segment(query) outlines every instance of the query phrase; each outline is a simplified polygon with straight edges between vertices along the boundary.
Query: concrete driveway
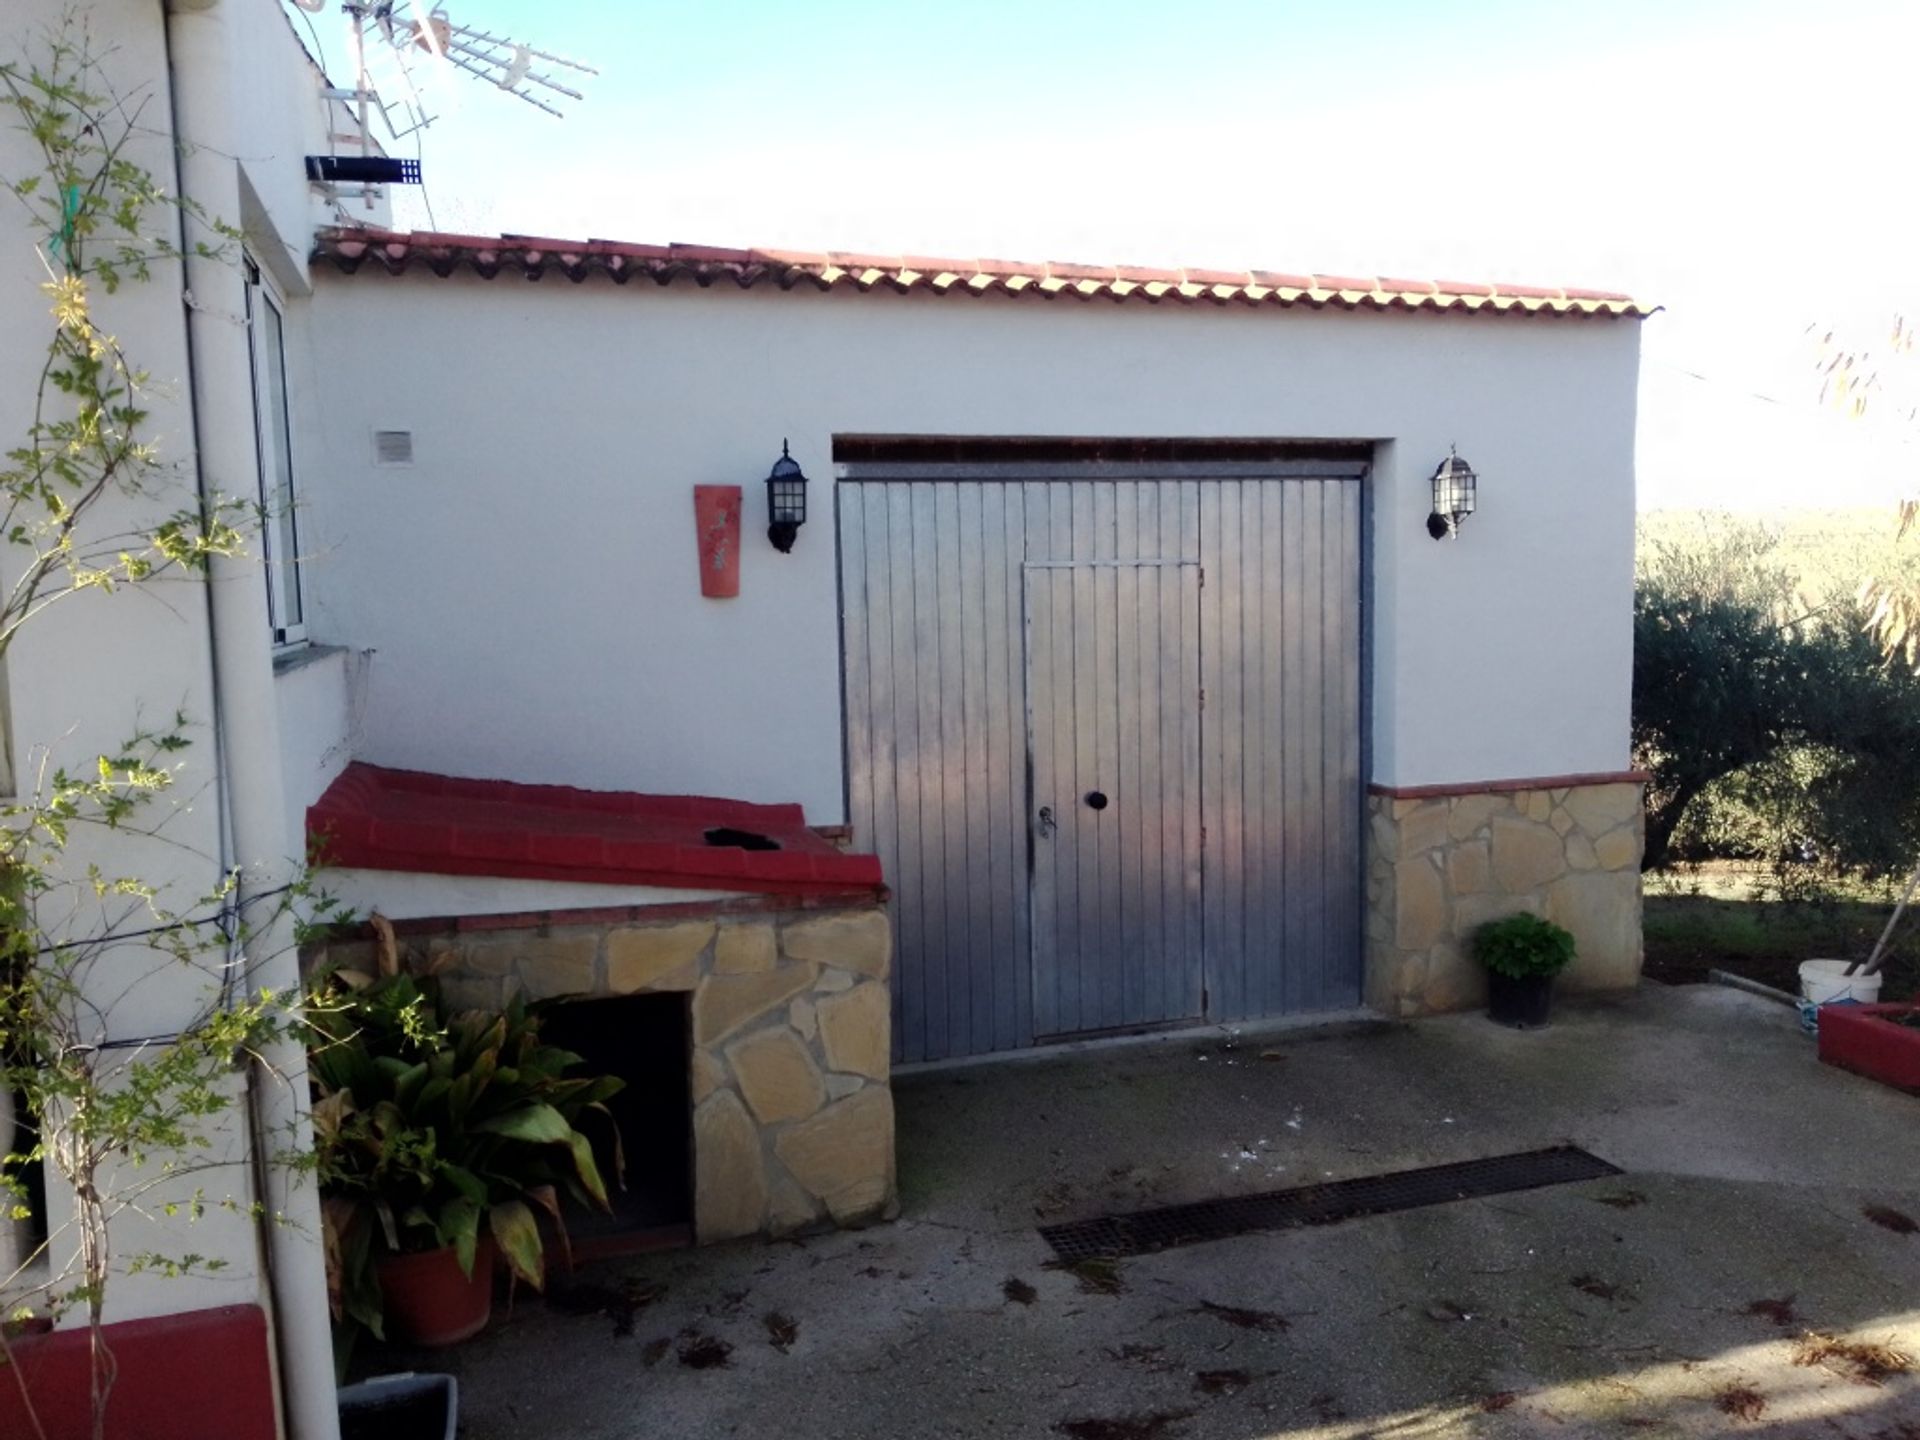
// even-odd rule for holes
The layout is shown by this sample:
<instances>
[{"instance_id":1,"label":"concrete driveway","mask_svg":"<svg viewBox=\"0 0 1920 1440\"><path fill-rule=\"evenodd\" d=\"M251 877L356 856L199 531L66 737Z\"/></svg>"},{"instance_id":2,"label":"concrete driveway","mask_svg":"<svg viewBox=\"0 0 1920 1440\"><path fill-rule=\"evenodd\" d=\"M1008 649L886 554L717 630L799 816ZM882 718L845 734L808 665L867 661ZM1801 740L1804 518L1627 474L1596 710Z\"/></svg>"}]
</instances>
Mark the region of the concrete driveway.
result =
<instances>
[{"instance_id":1,"label":"concrete driveway","mask_svg":"<svg viewBox=\"0 0 1920 1440\"><path fill-rule=\"evenodd\" d=\"M1618 1002L1568 1006L1549 1032L1514 1034L1474 1016L1249 1036L1193 1031L1174 1041L914 1076L898 1083L902 1219L865 1232L663 1255L584 1268L546 1301L529 1300L444 1362L459 1375L469 1440L515 1437L1072 1437L1076 1440L1247 1440L1270 1436L1750 1434L1920 1440L1920 1382L1875 1346L1920 1357L1920 1218L1920 1101L1820 1066L1786 1010L1725 989L1651 987ZM1569 1140L1623 1168L1621 1177L1167 1251L1080 1273L1052 1268L1035 1224L1521 1150Z\"/></svg>"}]
</instances>

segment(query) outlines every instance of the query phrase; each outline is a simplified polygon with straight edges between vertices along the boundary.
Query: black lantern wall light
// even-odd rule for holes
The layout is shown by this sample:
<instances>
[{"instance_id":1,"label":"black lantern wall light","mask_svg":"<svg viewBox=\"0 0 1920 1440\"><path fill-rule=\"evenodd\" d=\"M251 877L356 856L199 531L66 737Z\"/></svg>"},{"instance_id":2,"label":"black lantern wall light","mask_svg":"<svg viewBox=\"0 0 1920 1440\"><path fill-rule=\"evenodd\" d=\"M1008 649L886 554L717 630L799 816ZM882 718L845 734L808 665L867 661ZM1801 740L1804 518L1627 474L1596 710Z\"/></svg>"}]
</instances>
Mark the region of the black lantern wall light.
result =
<instances>
[{"instance_id":1,"label":"black lantern wall light","mask_svg":"<svg viewBox=\"0 0 1920 1440\"><path fill-rule=\"evenodd\" d=\"M808 481L799 464L791 458L787 442L783 439L782 455L774 464L766 480L769 510L768 537L773 546L782 553L790 553L799 529L806 521L806 489Z\"/></svg>"},{"instance_id":2,"label":"black lantern wall light","mask_svg":"<svg viewBox=\"0 0 1920 1440\"><path fill-rule=\"evenodd\" d=\"M1476 510L1477 473L1450 447L1449 454L1438 466L1431 479L1432 511L1427 522L1428 533L1436 540L1456 536L1461 522Z\"/></svg>"}]
</instances>

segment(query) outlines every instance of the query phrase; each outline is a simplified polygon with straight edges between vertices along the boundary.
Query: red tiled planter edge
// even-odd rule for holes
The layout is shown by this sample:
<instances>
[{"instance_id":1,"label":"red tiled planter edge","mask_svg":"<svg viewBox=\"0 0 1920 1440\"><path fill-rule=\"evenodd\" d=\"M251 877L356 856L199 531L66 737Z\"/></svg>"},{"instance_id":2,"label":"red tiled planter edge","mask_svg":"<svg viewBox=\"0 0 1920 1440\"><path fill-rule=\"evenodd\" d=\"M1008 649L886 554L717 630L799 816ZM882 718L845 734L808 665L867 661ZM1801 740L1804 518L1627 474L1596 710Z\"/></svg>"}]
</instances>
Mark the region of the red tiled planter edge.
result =
<instances>
[{"instance_id":1,"label":"red tiled planter edge","mask_svg":"<svg viewBox=\"0 0 1920 1440\"><path fill-rule=\"evenodd\" d=\"M119 1368L107 1409L108 1440L275 1440L277 1427L264 1311L253 1305L238 1305L111 1324L103 1331ZM21 1377L49 1440L85 1440L92 1434L89 1398L89 1336L84 1328L13 1339L11 1348L22 1375L18 1378L0 1363L0 1437L27 1437L35 1433L21 1406Z\"/></svg>"},{"instance_id":2,"label":"red tiled planter edge","mask_svg":"<svg viewBox=\"0 0 1920 1440\"><path fill-rule=\"evenodd\" d=\"M1819 1056L1822 1061L1911 1093L1920 1094L1920 1027L1895 1022L1892 1017L1920 1013L1920 1004L1880 1004L1872 1005L1828 1005L1820 1007L1818 1025Z\"/></svg>"}]
</instances>

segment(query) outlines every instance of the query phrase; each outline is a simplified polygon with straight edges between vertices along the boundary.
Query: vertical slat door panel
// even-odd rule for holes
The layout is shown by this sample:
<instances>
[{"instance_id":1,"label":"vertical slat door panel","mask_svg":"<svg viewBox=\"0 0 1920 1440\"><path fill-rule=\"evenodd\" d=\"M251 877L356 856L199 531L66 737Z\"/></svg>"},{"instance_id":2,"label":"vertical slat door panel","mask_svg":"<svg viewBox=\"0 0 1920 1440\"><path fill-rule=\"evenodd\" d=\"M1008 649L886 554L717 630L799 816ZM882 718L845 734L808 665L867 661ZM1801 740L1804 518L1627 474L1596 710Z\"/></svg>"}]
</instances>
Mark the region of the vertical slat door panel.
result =
<instances>
[{"instance_id":1,"label":"vertical slat door panel","mask_svg":"<svg viewBox=\"0 0 1920 1440\"><path fill-rule=\"evenodd\" d=\"M1350 1007L1361 997L1363 870L1361 768L1361 483L1351 479L1242 480L1221 486L1222 523L1206 527L1208 572L1203 644L1208 646L1205 764L1218 767L1207 780L1206 941L1209 1017L1228 1021Z\"/></svg>"},{"instance_id":2,"label":"vertical slat door panel","mask_svg":"<svg viewBox=\"0 0 1920 1440\"><path fill-rule=\"evenodd\" d=\"M1029 973L1033 1033L1046 1033L1059 1022L1061 967L1055 962L1043 974L1030 960L1039 953L1059 953L1061 886L1053 873L1060 850L1045 843L1044 830L1053 822L1051 809L1040 809L1034 796L1055 790L1056 756L1062 751L1054 726L1068 724L1070 717L1036 713L1030 676L1051 671L1071 616L1050 608L1037 616L1030 602L1024 563L1026 555L1050 553L1054 543L1054 518L1066 497L1062 486L1028 486L1030 500L1018 600L1025 642L1023 667L1019 679L1023 697L1022 733L1027 759L1028 784L1021 809L1028 818L1026 891L1017 898L1030 909ZM1064 524L1060 544L1068 547L1071 527Z\"/></svg>"},{"instance_id":3,"label":"vertical slat door panel","mask_svg":"<svg viewBox=\"0 0 1920 1440\"><path fill-rule=\"evenodd\" d=\"M920 826L920 707L914 631L912 487L882 488L889 559L887 592L888 686L894 742L893 805L892 823L897 842L890 882L894 890L895 942L900 961L895 1001L896 1033L904 1035L907 1053L925 1047L927 977L924 972L929 937L925 934L920 882L924 864L924 841Z\"/></svg>"},{"instance_id":4,"label":"vertical slat door panel","mask_svg":"<svg viewBox=\"0 0 1920 1440\"><path fill-rule=\"evenodd\" d=\"M901 1062L1014 1049L1031 1043L1027 852L1025 664L1020 614L1026 503L1022 486L916 483L842 483L839 490L848 817L861 845L879 854L892 896L888 907L895 940L894 1051Z\"/></svg>"},{"instance_id":5,"label":"vertical slat door panel","mask_svg":"<svg viewBox=\"0 0 1920 1440\"><path fill-rule=\"evenodd\" d=\"M1330 623L1338 626L1332 650L1338 657L1337 744L1329 743L1331 793L1346 798L1352 821L1339 835L1339 844L1329 857L1328 876L1335 886L1330 898L1329 940L1321 991L1327 1005L1358 1006L1363 990L1365 835L1364 799L1363 703L1364 626L1361 606L1364 589L1363 487L1355 482L1335 487L1334 505L1340 520L1329 563L1332 573L1338 575L1344 603L1328 609ZM1338 888L1339 877L1354 877L1346 889Z\"/></svg>"},{"instance_id":6,"label":"vertical slat door panel","mask_svg":"<svg viewBox=\"0 0 1920 1440\"><path fill-rule=\"evenodd\" d=\"M967 996L967 1023L962 1033L969 1051L992 1049L994 1034L993 957L994 898L1003 880L996 875L994 862L1003 848L995 844L989 822L989 788L978 779L990 774L988 752L990 707L987 690L985 549L988 520L983 486L949 486L955 497L955 545L958 560L955 587L960 648L960 686L957 698L948 696L949 711L957 710L961 731L949 757L949 788L958 785L961 843L966 869L965 888L958 893L965 931L965 973L958 978Z\"/></svg>"},{"instance_id":7,"label":"vertical slat door panel","mask_svg":"<svg viewBox=\"0 0 1920 1440\"><path fill-rule=\"evenodd\" d=\"M1181 847L1177 858L1180 906L1179 928L1183 946L1205 956L1204 863L1206 834L1204 820L1204 738L1200 709L1180 709L1177 728L1169 714L1166 727L1173 730L1178 748L1176 762L1180 776L1179 797ZM1198 650L1191 663L1202 668L1201 710L1205 703L1204 674L1205 646L1201 600L1206 574L1203 560L1194 585L1179 585L1179 645L1194 644ZM1193 481L1178 486L1181 542L1176 554L1203 556L1200 499L1204 487ZM1204 967L1182 967L1178 973L1178 1014L1206 1012Z\"/></svg>"},{"instance_id":8,"label":"vertical slat door panel","mask_svg":"<svg viewBox=\"0 0 1920 1440\"><path fill-rule=\"evenodd\" d=\"M1033 834L1033 961L1036 1039L1200 1018L1202 950L1185 928L1165 923L1191 908L1199 856L1182 854L1147 871L1133 852L1144 826L1162 843L1169 834L1198 837L1199 658L1197 626L1198 562L1077 559L1029 563L1025 574L1030 646L1027 685L1033 740L1033 805L1044 818ZM1139 681L1139 617L1143 594L1152 594L1160 613L1147 617L1160 653L1150 689ZM1143 715L1151 711L1155 754L1146 764ZM1067 611L1072 615L1067 644L1056 643Z\"/></svg>"},{"instance_id":9,"label":"vertical slat door panel","mask_svg":"<svg viewBox=\"0 0 1920 1440\"><path fill-rule=\"evenodd\" d=\"M967 843L968 802L965 769L965 678L964 661L967 608L962 602L961 557L964 542L959 522L959 496L978 487L937 484L932 486L935 545L934 594L938 656L937 682L923 699L930 700L939 716L941 741L938 796L943 835L941 949L953 962L946 967L946 1031L958 1041L965 1041L972 1029L971 998L972 871L975 863Z\"/></svg>"},{"instance_id":10,"label":"vertical slat door panel","mask_svg":"<svg viewBox=\"0 0 1920 1440\"><path fill-rule=\"evenodd\" d=\"M1064 475L1050 480L843 481L838 494L849 817L860 844L879 853L893 897L896 1059L907 1062L1019 1048L1051 1036L1207 1018L1227 1021L1357 1004L1363 927L1361 484L1352 478L1093 480ZM1043 838L1032 827L1038 806L1050 805L1058 829ZM1103 812L1085 804L1094 789L1110 797Z\"/></svg>"}]
</instances>

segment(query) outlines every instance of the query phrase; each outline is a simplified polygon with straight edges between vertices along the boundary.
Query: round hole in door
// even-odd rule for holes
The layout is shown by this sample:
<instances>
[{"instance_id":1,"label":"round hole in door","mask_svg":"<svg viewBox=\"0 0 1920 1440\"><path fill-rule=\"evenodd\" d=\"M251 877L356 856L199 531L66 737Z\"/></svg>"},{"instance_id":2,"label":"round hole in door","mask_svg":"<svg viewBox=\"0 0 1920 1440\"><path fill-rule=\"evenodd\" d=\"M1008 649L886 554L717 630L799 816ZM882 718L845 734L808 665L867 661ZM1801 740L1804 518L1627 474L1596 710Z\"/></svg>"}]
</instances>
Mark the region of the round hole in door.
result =
<instances>
[{"instance_id":1,"label":"round hole in door","mask_svg":"<svg viewBox=\"0 0 1920 1440\"><path fill-rule=\"evenodd\" d=\"M1096 789L1088 792L1084 799L1088 807L1096 811L1104 810L1109 805L1109 797L1102 791Z\"/></svg>"}]
</instances>

